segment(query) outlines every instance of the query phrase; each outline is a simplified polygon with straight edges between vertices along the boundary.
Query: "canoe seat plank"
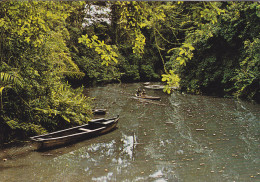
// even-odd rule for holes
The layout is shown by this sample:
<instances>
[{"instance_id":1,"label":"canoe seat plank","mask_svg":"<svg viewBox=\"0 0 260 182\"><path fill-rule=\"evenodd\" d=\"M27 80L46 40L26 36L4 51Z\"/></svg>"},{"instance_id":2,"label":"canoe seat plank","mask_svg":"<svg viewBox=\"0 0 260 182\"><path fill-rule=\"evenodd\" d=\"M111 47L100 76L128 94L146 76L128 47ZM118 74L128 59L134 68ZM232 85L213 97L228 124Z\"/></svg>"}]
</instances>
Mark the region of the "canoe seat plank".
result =
<instances>
[{"instance_id":1,"label":"canoe seat plank","mask_svg":"<svg viewBox=\"0 0 260 182\"><path fill-rule=\"evenodd\" d=\"M92 130L83 128L79 128L79 130L87 132L90 132L94 130Z\"/></svg>"},{"instance_id":2,"label":"canoe seat plank","mask_svg":"<svg viewBox=\"0 0 260 182\"><path fill-rule=\"evenodd\" d=\"M92 130L83 128L79 128L79 130L87 132L94 132L95 131L104 129L106 127L102 127L100 128L94 129Z\"/></svg>"}]
</instances>

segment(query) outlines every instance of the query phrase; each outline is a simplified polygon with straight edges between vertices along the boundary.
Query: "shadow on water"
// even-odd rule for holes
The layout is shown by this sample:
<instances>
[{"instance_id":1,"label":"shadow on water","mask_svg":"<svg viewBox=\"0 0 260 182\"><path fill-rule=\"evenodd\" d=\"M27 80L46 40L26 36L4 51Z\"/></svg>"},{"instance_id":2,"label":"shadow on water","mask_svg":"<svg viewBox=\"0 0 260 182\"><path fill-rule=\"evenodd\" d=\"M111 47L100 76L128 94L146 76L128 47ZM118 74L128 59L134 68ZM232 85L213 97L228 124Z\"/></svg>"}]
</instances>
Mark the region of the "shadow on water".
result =
<instances>
[{"instance_id":1,"label":"shadow on water","mask_svg":"<svg viewBox=\"0 0 260 182\"><path fill-rule=\"evenodd\" d=\"M0 151L0 181L103 181L202 181L260 181L259 165L260 159L259 143L260 113L260 106L258 105L237 100L220 98L190 95L175 93L168 95L159 90L146 90L148 95L161 97L161 101L150 101L133 98L136 88L144 86L140 83L132 84L114 84L103 87L90 88L85 91L86 96L95 97L95 107L108 109L105 117L109 118L119 114L120 118L118 125L118 129L105 135L87 140L61 148L43 152L30 151L30 146L19 148L11 148L5 151Z\"/></svg>"}]
</instances>

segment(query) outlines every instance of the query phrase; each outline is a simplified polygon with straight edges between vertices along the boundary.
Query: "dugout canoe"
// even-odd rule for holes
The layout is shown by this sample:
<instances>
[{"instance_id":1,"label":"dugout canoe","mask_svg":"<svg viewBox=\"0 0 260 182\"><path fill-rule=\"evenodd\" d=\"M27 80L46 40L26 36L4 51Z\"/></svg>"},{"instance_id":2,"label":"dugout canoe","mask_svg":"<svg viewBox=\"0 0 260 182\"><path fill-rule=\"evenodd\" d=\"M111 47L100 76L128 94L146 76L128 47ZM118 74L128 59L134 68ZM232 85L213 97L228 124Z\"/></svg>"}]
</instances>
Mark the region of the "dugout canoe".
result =
<instances>
[{"instance_id":1,"label":"dugout canoe","mask_svg":"<svg viewBox=\"0 0 260 182\"><path fill-rule=\"evenodd\" d=\"M119 120L119 116L113 118L107 119L102 118L89 121L88 123L83 125L70 128L53 132L47 134L30 137L30 138L33 142L37 144L37 148L38 150L42 150L52 148L56 148L62 146L63 146L77 142L81 140L83 140L98 136L107 133L112 130L115 129L117 124Z\"/></svg>"},{"instance_id":2,"label":"dugout canoe","mask_svg":"<svg viewBox=\"0 0 260 182\"><path fill-rule=\"evenodd\" d=\"M148 89L159 90L163 90L164 86L165 85L145 85L144 88Z\"/></svg>"},{"instance_id":3,"label":"dugout canoe","mask_svg":"<svg viewBox=\"0 0 260 182\"><path fill-rule=\"evenodd\" d=\"M145 95L139 96L136 94L135 93L135 97L139 99L143 99L154 100L159 100L162 98L158 97L151 96Z\"/></svg>"},{"instance_id":4,"label":"dugout canoe","mask_svg":"<svg viewBox=\"0 0 260 182\"><path fill-rule=\"evenodd\" d=\"M165 86L163 85L145 85L144 88L148 89L159 90L163 90ZM171 90L177 90L180 88L178 87L170 87Z\"/></svg>"},{"instance_id":5,"label":"dugout canoe","mask_svg":"<svg viewBox=\"0 0 260 182\"><path fill-rule=\"evenodd\" d=\"M105 115L106 113L106 109L92 109L93 114L96 115Z\"/></svg>"}]
</instances>

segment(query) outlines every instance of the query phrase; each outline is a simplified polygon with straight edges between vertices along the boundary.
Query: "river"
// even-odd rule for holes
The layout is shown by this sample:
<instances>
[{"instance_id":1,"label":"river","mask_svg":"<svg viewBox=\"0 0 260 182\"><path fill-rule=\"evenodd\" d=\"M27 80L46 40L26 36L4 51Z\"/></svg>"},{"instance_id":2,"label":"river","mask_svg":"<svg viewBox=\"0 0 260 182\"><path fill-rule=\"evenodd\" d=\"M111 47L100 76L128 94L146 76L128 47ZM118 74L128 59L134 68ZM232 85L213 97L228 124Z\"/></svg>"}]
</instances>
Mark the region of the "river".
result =
<instances>
[{"instance_id":1,"label":"river","mask_svg":"<svg viewBox=\"0 0 260 182\"><path fill-rule=\"evenodd\" d=\"M0 150L0 181L13 182L21 181L32 182L67 182L95 181L102 182L109 181L130 182L134 181L177 182L222 182L226 181L237 182L260 181L260 105L245 101L196 95L191 95L175 92L169 95L159 90L146 90L148 95L161 97L161 101L144 101L133 97L136 89L143 86L142 82L131 84L113 84L105 86L86 89L86 96L95 97L95 108L106 108L109 112L104 116L108 118L120 114L118 128L114 131L105 135L61 148L43 152L34 151L29 143L23 146Z\"/></svg>"}]
</instances>

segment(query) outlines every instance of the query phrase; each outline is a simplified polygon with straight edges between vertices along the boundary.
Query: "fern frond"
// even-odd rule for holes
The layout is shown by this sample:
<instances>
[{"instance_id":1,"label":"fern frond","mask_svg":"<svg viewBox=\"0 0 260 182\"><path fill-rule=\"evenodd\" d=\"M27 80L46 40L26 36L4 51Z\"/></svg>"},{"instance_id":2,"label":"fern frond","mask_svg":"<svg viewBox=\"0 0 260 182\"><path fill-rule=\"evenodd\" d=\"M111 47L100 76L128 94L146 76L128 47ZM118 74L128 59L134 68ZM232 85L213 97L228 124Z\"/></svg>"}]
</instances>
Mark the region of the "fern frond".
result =
<instances>
[{"instance_id":1,"label":"fern frond","mask_svg":"<svg viewBox=\"0 0 260 182\"><path fill-rule=\"evenodd\" d=\"M69 62L69 66L73 68L75 71L79 71L79 69L77 65L70 57L66 57L66 59L65 59L68 64Z\"/></svg>"},{"instance_id":2,"label":"fern frond","mask_svg":"<svg viewBox=\"0 0 260 182\"><path fill-rule=\"evenodd\" d=\"M15 84L13 85L17 86L21 88L23 88L23 84L21 80L23 80L19 77L18 77L11 75L7 73L2 72L0 73L0 77L1 85Z\"/></svg>"}]
</instances>

